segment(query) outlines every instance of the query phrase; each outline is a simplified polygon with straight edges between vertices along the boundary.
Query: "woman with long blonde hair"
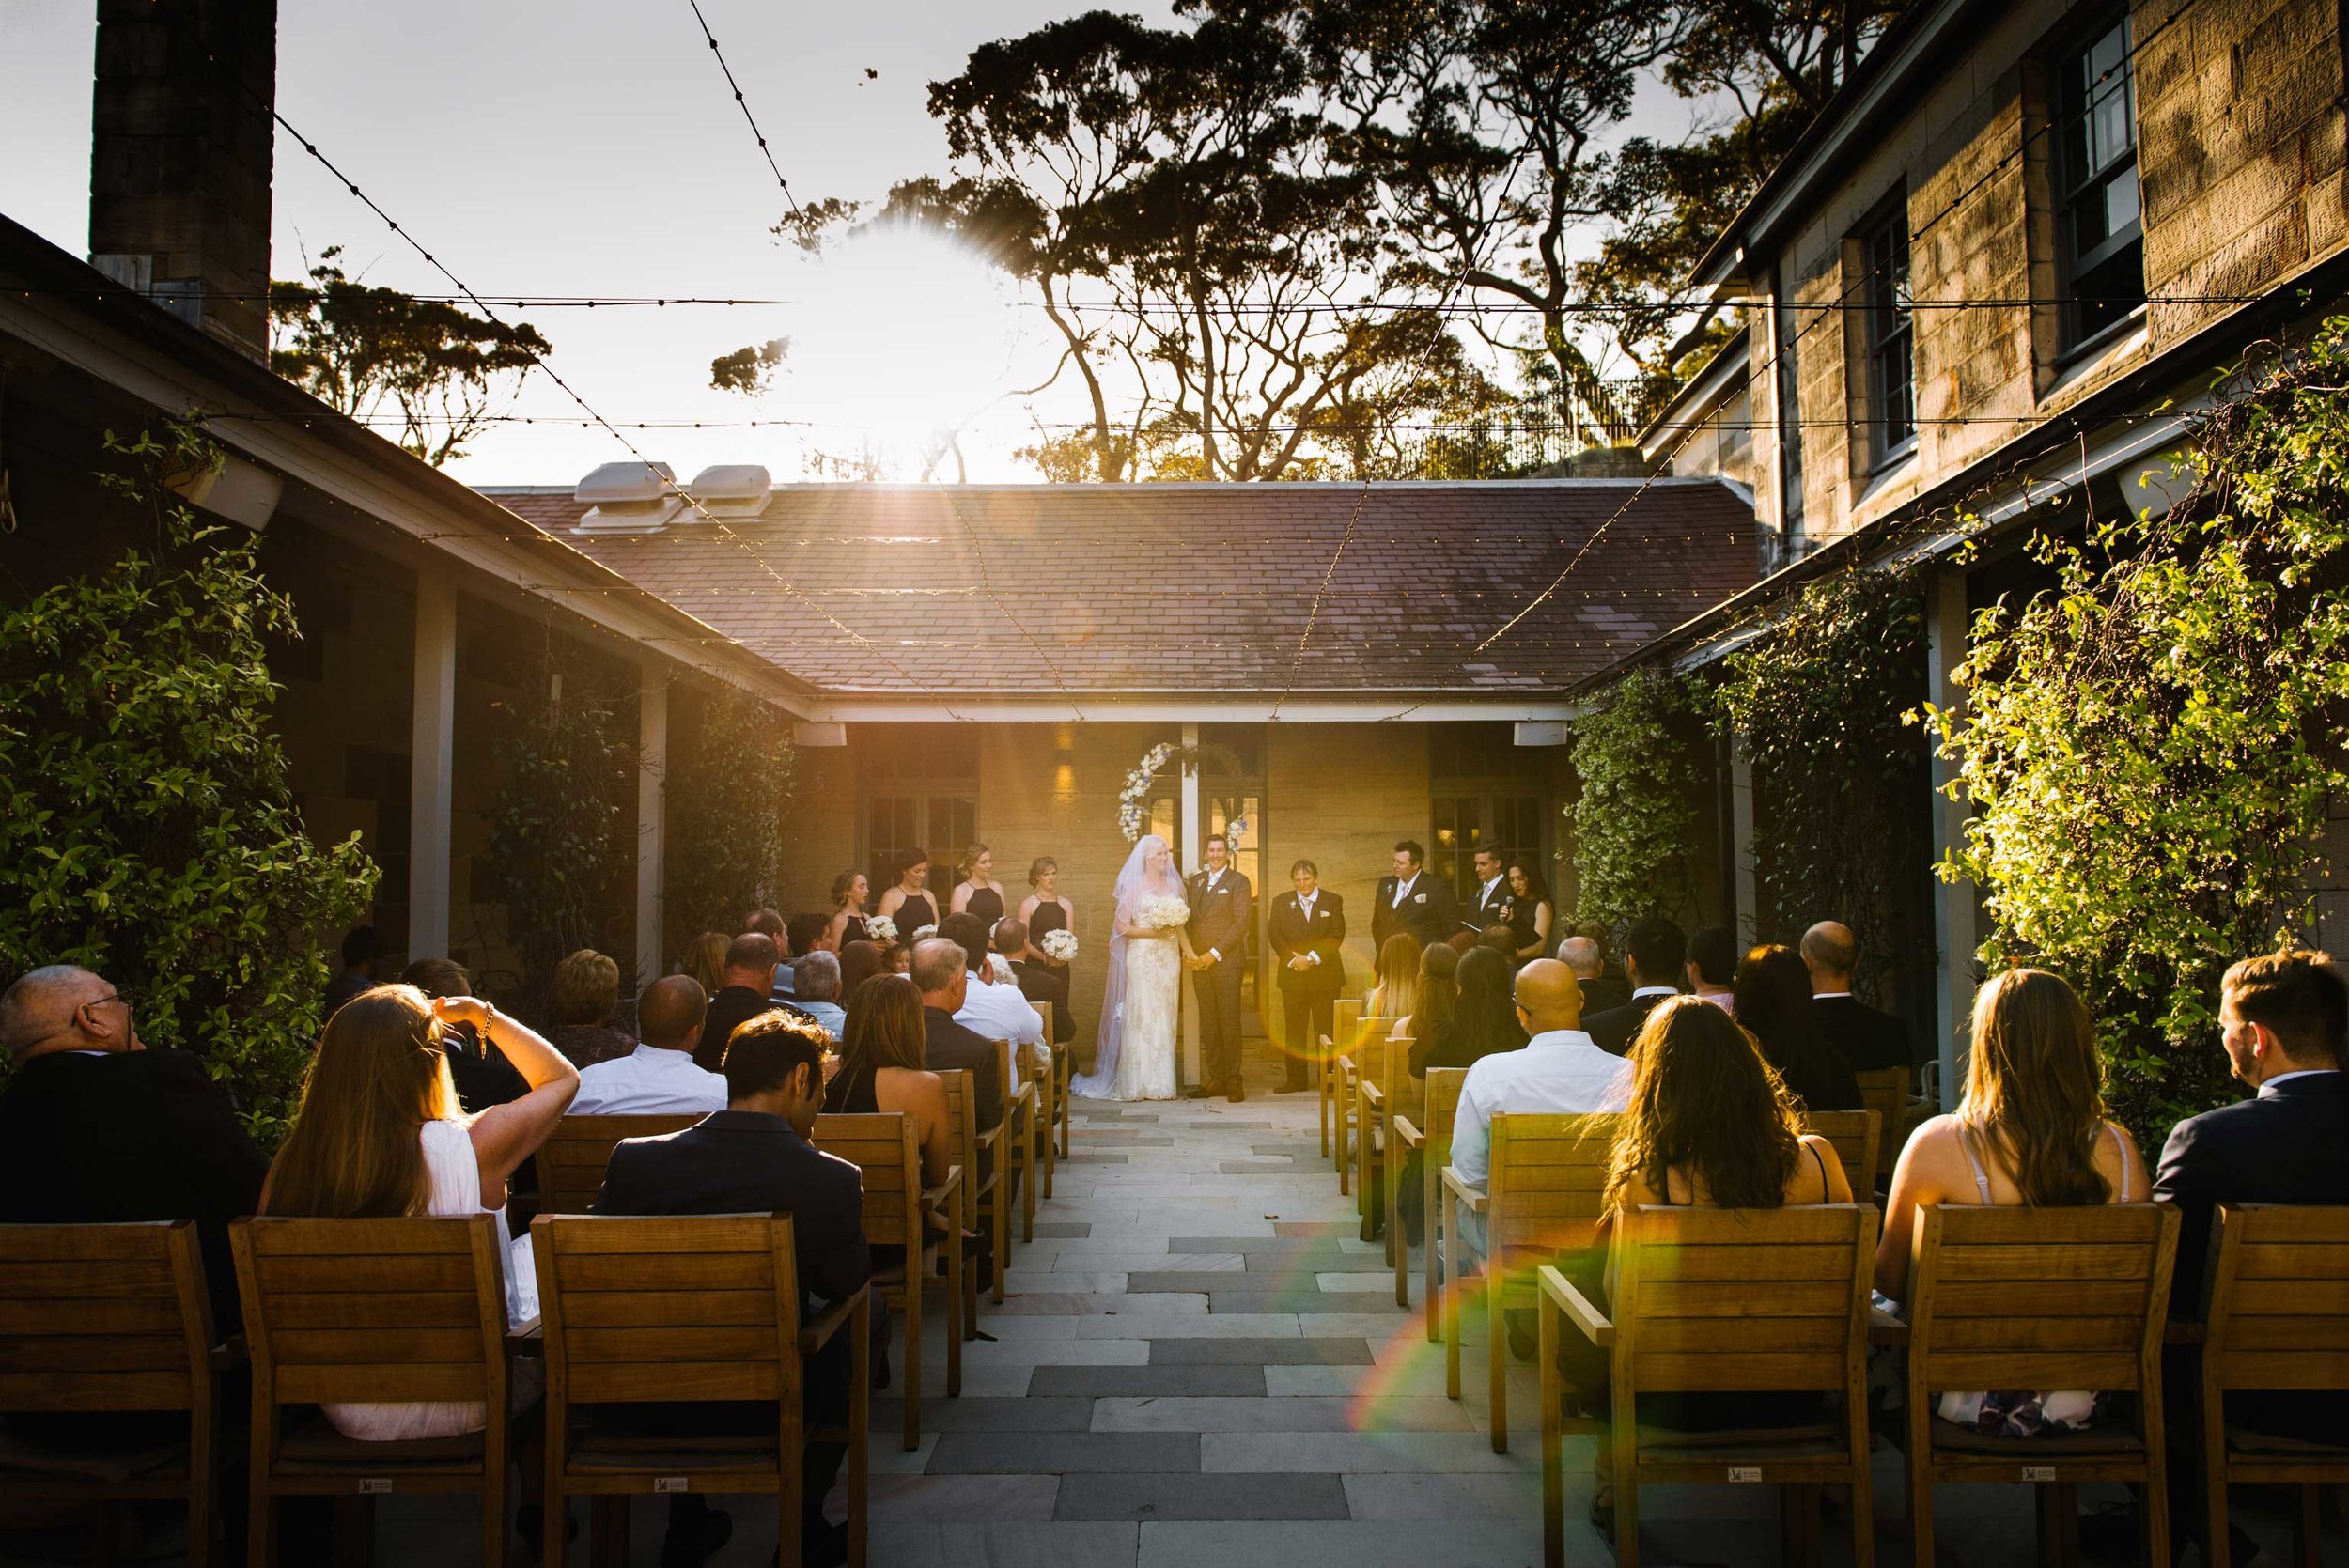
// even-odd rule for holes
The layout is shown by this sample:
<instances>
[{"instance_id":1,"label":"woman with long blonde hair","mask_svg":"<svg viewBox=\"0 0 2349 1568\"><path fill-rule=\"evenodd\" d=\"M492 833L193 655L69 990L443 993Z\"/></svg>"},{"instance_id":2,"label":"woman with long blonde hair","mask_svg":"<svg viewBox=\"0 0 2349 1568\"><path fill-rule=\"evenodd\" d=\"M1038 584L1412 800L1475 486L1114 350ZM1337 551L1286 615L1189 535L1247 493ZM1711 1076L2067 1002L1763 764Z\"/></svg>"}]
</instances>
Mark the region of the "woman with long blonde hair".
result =
<instances>
[{"instance_id":1,"label":"woman with long blonde hair","mask_svg":"<svg viewBox=\"0 0 2349 1568\"><path fill-rule=\"evenodd\" d=\"M542 1144L576 1094L580 1075L543 1037L479 999L459 995L429 1000L412 985L378 986L337 1010L321 1035L297 1117L264 1186L259 1212L273 1216L347 1219L494 1214L508 1254L506 1280L509 1316L517 1324L536 1316L536 1287L526 1237L515 1246L506 1225L506 1179ZM327 1417L344 1436L366 1440L400 1440L480 1431L485 1413L474 1404L413 1402L325 1406ZM462 1024L501 1051L530 1085L527 1094L470 1117L461 1114L443 1048L443 1034Z\"/></svg>"},{"instance_id":2,"label":"woman with long blonde hair","mask_svg":"<svg viewBox=\"0 0 2349 1568\"><path fill-rule=\"evenodd\" d=\"M714 931L705 931L694 938L688 946L681 961L681 971L701 983L706 995L713 995L723 986L725 957L732 939L727 934Z\"/></svg>"},{"instance_id":3,"label":"woman with long blonde hair","mask_svg":"<svg viewBox=\"0 0 2349 1568\"><path fill-rule=\"evenodd\" d=\"M1389 937L1377 954L1374 971L1376 984L1365 1003L1363 1017L1398 1019L1408 1017L1415 1011L1418 1002L1423 945L1418 939L1408 932L1398 931Z\"/></svg>"}]
</instances>

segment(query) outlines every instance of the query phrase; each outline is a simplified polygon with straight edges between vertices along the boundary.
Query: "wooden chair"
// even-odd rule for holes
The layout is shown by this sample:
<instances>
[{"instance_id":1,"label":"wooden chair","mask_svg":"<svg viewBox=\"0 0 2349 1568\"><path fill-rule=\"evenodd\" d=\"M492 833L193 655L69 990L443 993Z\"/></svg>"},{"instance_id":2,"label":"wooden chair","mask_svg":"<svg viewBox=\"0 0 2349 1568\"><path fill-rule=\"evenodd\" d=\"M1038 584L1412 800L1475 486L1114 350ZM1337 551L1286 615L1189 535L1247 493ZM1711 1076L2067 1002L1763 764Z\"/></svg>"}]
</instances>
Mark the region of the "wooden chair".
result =
<instances>
[{"instance_id":1,"label":"wooden chair","mask_svg":"<svg viewBox=\"0 0 2349 1568\"><path fill-rule=\"evenodd\" d=\"M1532 1266L1594 1245L1618 1119L1615 1115L1494 1115L1490 1128L1490 1178L1480 1193L1447 1164L1442 1178L1448 1209L1442 1240L1447 1394L1460 1399L1460 1261L1455 1252L1464 1213L1483 1215L1486 1231L1482 1292L1487 1316L1488 1410L1494 1452L1507 1452L1505 1307L1530 1305L1533 1295Z\"/></svg>"},{"instance_id":2,"label":"wooden chair","mask_svg":"<svg viewBox=\"0 0 2349 1568\"><path fill-rule=\"evenodd\" d=\"M1041 1196L1048 1200L1052 1197L1058 1153L1056 1147L1061 1121L1065 1113L1065 1096L1061 1087L1064 1048L1052 1043L1055 1030L1055 1008L1050 1001L1040 1001L1033 1003L1043 1021L1044 1036L1050 1055L1050 1065L1036 1074L1037 1113L1044 1137L1040 1151L1042 1189Z\"/></svg>"},{"instance_id":3,"label":"wooden chair","mask_svg":"<svg viewBox=\"0 0 2349 1568\"><path fill-rule=\"evenodd\" d=\"M2197 1402L2204 1488L2205 1561L2209 1568L2228 1568L2228 1484L2283 1485L2296 1490L2295 1547L2300 1568L2318 1568L2321 1559L2320 1486L2349 1484L2349 1434L2337 1434L2329 1444L2271 1436L2227 1421L2224 1396L2237 1390L2349 1390L2349 1207L2220 1205L2214 1221L2212 1262L2204 1281L2201 1362Z\"/></svg>"},{"instance_id":4,"label":"wooden chair","mask_svg":"<svg viewBox=\"0 0 2349 1568\"><path fill-rule=\"evenodd\" d=\"M1000 1224L988 1223L1004 1218L1000 1196L1006 1179L1003 1156L1003 1124L982 1135L977 1129L972 1069L957 1069L939 1073L948 1099L948 1121L952 1141L952 1163L961 1169L959 1215L953 1242L961 1248L961 1232L986 1236L997 1286L1001 1286L1008 1240ZM977 1272L965 1268L962 1328L965 1339L975 1338L977 1331Z\"/></svg>"},{"instance_id":5,"label":"wooden chair","mask_svg":"<svg viewBox=\"0 0 2349 1568\"><path fill-rule=\"evenodd\" d=\"M1357 1054L1367 1050L1371 1044L1382 1044L1399 1020L1365 1016L1354 1019L1351 1029L1338 1035L1335 1049L1336 1137L1341 1197L1354 1191L1351 1172L1360 1159L1359 1083L1360 1077Z\"/></svg>"},{"instance_id":6,"label":"wooden chair","mask_svg":"<svg viewBox=\"0 0 2349 1568\"><path fill-rule=\"evenodd\" d=\"M1056 1048L1054 1053L1054 1102L1058 1126L1059 1145L1055 1158L1065 1160L1071 1157L1071 1102L1073 1098L1074 1041L1068 1045Z\"/></svg>"},{"instance_id":7,"label":"wooden chair","mask_svg":"<svg viewBox=\"0 0 2349 1568\"><path fill-rule=\"evenodd\" d=\"M862 1217L868 1246L903 1250L903 1263L875 1270L870 1286L903 1316L903 1445L908 1452L919 1447L922 1391L923 1296L930 1283L941 1284L947 1323L945 1388L948 1398L960 1397L965 1292L963 1249L947 1241L959 1234L959 1188L965 1172L956 1165L938 1188L922 1188L920 1150L913 1117L894 1112L819 1115L813 1139L818 1148L859 1166L863 1177ZM944 1231L926 1223L926 1217L935 1211L946 1219Z\"/></svg>"},{"instance_id":8,"label":"wooden chair","mask_svg":"<svg viewBox=\"0 0 2349 1568\"><path fill-rule=\"evenodd\" d=\"M1639 1487L1650 1484L1757 1483L1780 1486L1788 1563L1812 1558L1820 1485L1846 1489L1855 1568L1871 1568L1874 1546L1866 1395L1869 1308L1877 1220L1872 1206L1847 1204L1747 1211L1644 1206L1622 1219L1614 1243L1618 1266L1610 1312L1601 1312L1554 1266L1538 1269L1545 1560L1551 1568L1564 1565L1561 1437L1567 1427L1559 1348L1567 1319L1595 1345L1610 1351L1616 1565L1639 1568ZM1841 1407L1814 1426L1682 1432L1641 1426L1638 1395L1714 1391L1840 1395Z\"/></svg>"},{"instance_id":9,"label":"wooden chair","mask_svg":"<svg viewBox=\"0 0 2349 1568\"><path fill-rule=\"evenodd\" d=\"M1331 1157L1333 1125L1338 1141L1335 1164L1341 1181L1341 1196L1346 1192L1346 1159L1344 1148L1344 1110L1338 1105L1339 1062L1345 1045L1359 1033L1363 999L1341 998L1334 1001L1331 1048L1316 1052L1315 1075L1319 1099L1318 1111L1323 1157Z\"/></svg>"},{"instance_id":10,"label":"wooden chair","mask_svg":"<svg viewBox=\"0 0 2349 1568\"><path fill-rule=\"evenodd\" d=\"M1039 1113L1045 1093L1042 1083L1048 1073L1033 1064L1027 1054L1010 1041L997 1041L999 1063L1014 1071L1015 1097L1005 1108L1005 1120L1010 1128L1021 1215L1021 1243L1026 1244L1034 1241L1034 1219L1041 1157L1036 1143L1036 1133L1043 1123Z\"/></svg>"},{"instance_id":11,"label":"wooden chair","mask_svg":"<svg viewBox=\"0 0 2349 1568\"><path fill-rule=\"evenodd\" d=\"M2134 1204L2051 1208L1926 1205L1917 1212L1909 1285L1906 1474L1915 1564L1934 1564L1933 1488L1937 1483L2031 1483L2038 1488L2042 1561L2076 1560L2077 1484L2087 1481L2139 1486L2148 1562L2170 1561L2161 1393L2161 1354L2179 1219L2170 1204ZM2137 1431L2114 1421L2080 1433L2015 1439L1983 1436L1937 1417L1935 1398L1945 1390L2069 1389L2136 1393Z\"/></svg>"},{"instance_id":12,"label":"wooden chair","mask_svg":"<svg viewBox=\"0 0 2349 1568\"><path fill-rule=\"evenodd\" d=\"M249 1560L257 1568L275 1562L274 1498L285 1496L374 1497L395 1493L477 1495L482 1511L484 1564L498 1568L506 1547L509 1417L506 1258L492 1215L464 1217L336 1219L264 1218L238 1220L230 1229L252 1370ZM286 1431L283 1410L326 1403L478 1403L485 1429L459 1436L405 1441L366 1441L346 1437L315 1410Z\"/></svg>"},{"instance_id":13,"label":"wooden chair","mask_svg":"<svg viewBox=\"0 0 2349 1568\"><path fill-rule=\"evenodd\" d=\"M1417 1151L1422 1157L1423 1227L1423 1298L1427 1343L1436 1343L1441 1336L1439 1281L1440 1222L1445 1206L1440 1196L1442 1169L1449 1161L1452 1128L1466 1069L1432 1068L1424 1075L1423 1110L1419 1119L1397 1115L1392 1124L1396 1145L1403 1155ZM1408 1248L1398 1248L1394 1255L1397 1305L1408 1308Z\"/></svg>"},{"instance_id":14,"label":"wooden chair","mask_svg":"<svg viewBox=\"0 0 2349 1568\"><path fill-rule=\"evenodd\" d=\"M698 1114L565 1115L537 1154L541 1193L540 1213L586 1214L599 1191L613 1149L629 1138L661 1135L692 1126L702 1119Z\"/></svg>"},{"instance_id":15,"label":"wooden chair","mask_svg":"<svg viewBox=\"0 0 2349 1568\"><path fill-rule=\"evenodd\" d=\"M1903 1142L1909 1099L1910 1072L1905 1068L1893 1067L1855 1073L1864 1109L1877 1113L1879 1120L1878 1159L1869 1193L1886 1186ZM1856 1197L1866 1195L1856 1182L1853 1189Z\"/></svg>"},{"instance_id":16,"label":"wooden chair","mask_svg":"<svg viewBox=\"0 0 2349 1568\"><path fill-rule=\"evenodd\" d=\"M776 1495L781 1564L800 1562L803 1448L809 1438L848 1444L849 1562L863 1567L867 1545L870 1288L861 1287L803 1323L790 1215L657 1217L656 1219L541 1216L532 1228L545 1327L547 1372L545 1568L562 1568L567 1499L686 1493ZM611 1405L668 1405L775 1401L777 1426L754 1433L646 1436L609 1418ZM851 1337L846 1426L807 1426L803 1406L804 1363L845 1327ZM625 1538L625 1503L609 1522ZM574 1405L599 1406L592 1418L574 1420Z\"/></svg>"},{"instance_id":17,"label":"wooden chair","mask_svg":"<svg viewBox=\"0 0 2349 1568\"><path fill-rule=\"evenodd\" d=\"M1386 1036L1365 1039L1356 1049L1355 1117L1357 1159L1355 1183L1358 1212L1367 1218L1373 1198L1372 1170L1377 1166L1384 1176L1380 1220L1386 1231L1388 1262L1396 1263L1397 1246L1394 1231L1394 1179L1400 1168L1392 1126L1398 1090L1408 1085L1408 1065L1411 1038Z\"/></svg>"},{"instance_id":18,"label":"wooden chair","mask_svg":"<svg viewBox=\"0 0 2349 1568\"><path fill-rule=\"evenodd\" d=\"M1825 1138L1833 1145L1856 1201L1865 1203L1875 1194L1882 1123L1875 1110L1864 1110L1856 1111L1803 1112L1803 1130Z\"/></svg>"},{"instance_id":19,"label":"wooden chair","mask_svg":"<svg viewBox=\"0 0 2349 1568\"><path fill-rule=\"evenodd\" d=\"M166 1222L0 1226L0 1414L164 1412L186 1415L187 1435L142 1451L93 1455L50 1449L18 1433L0 1429L0 1501L96 1503L92 1561L109 1563L121 1504L159 1499L184 1502L188 1510L188 1561L196 1568L212 1562L220 1462L216 1378L231 1363L227 1349L215 1346L210 1307L193 1220Z\"/></svg>"}]
</instances>

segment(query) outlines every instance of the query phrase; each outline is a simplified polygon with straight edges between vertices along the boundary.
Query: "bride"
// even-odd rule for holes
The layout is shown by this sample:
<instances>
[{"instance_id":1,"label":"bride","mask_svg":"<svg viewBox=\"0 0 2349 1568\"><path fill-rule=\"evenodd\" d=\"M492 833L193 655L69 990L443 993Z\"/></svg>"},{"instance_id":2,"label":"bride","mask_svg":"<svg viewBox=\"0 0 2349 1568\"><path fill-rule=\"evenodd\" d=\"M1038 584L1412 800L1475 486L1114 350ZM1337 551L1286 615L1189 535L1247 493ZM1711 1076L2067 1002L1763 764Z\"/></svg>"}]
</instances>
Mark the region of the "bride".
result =
<instances>
[{"instance_id":1,"label":"bride","mask_svg":"<svg viewBox=\"0 0 2349 1568\"><path fill-rule=\"evenodd\" d=\"M1087 1097L1118 1100L1173 1099L1177 1094L1176 1062L1181 977L1193 954L1184 929L1151 929L1135 924L1140 907L1152 898L1185 898L1185 889L1164 837L1149 833L1137 845L1115 883L1115 914L1094 1072L1073 1080L1074 1093Z\"/></svg>"}]
</instances>

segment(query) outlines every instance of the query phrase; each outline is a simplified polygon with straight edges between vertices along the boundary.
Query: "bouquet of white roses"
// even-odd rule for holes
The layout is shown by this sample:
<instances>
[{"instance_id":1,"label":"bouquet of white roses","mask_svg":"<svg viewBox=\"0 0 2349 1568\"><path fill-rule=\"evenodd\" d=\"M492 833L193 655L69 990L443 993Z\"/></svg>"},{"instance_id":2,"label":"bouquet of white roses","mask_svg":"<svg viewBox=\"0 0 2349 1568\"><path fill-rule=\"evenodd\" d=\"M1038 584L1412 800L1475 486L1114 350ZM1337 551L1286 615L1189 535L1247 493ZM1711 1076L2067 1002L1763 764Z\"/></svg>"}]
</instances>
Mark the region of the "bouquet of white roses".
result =
<instances>
[{"instance_id":1,"label":"bouquet of white roses","mask_svg":"<svg viewBox=\"0 0 2349 1568\"><path fill-rule=\"evenodd\" d=\"M898 935L895 922L888 916L877 916L866 917L864 923L865 930L869 939L885 944L894 942Z\"/></svg>"},{"instance_id":2,"label":"bouquet of white roses","mask_svg":"<svg viewBox=\"0 0 2349 1568\"><path fill-rule=\"evenodd\" d=\"M1073 932L1065 928L1060 928L1046 933L1038 941L1039 950L1056 962L1066 963L1073 961L1079 950L1078 939Z\"/></svg>"},{"instance_id":3,"label":"bouquet of white roses","mask_svg":"<svg viewBox=\"0 0 2349 1568\"><path fill-rule=\"evenodd\" d=\"M910 941L918 943L936 935L939 927L934 924L918 926L912 934Z\"/></svg>"},{"instance_id":4,"label":"bouquet of white roses","mask_svg":"<svg viewBox=\"0 0 2349 1568\"><path fill-rule=\"evenodd\" d=\"M1147 930L1173 930L1186 925L1190 918L1190 910L1186 901L1179 896L1165 895L1145 899L1137 909L1134 922Z\"/></svg>"}]
</instances>

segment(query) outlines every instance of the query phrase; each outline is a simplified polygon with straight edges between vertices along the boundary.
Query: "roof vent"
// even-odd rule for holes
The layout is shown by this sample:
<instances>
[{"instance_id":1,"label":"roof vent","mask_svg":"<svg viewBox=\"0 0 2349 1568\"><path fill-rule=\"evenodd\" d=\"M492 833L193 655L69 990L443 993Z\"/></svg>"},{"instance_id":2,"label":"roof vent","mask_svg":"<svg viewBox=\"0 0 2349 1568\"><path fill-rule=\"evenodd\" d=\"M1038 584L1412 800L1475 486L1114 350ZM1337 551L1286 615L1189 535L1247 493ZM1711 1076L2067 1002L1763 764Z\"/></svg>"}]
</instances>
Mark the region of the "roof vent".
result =
<instances>
[{"instance_id":1,"label":"roof vent","mask_svg":"<svg viewBox=\"0 0 2349 1568\"><path fill-rule=\"evenodd\" d=\"M756 519L762 515L767 505L771 482L768 469L758 465L716 465L704 469L687 487L691 496L716 520ZM708 520L690 508L676 520L682 522Z\"/></svg>"},{"instance_id":2,"label":"roof vent","mask_svg":"<svg viewBox=\"0 0 2349 1568\"><path fill-rule=\"evenodd\" d=\"M640 534L661 531L681 506L676 495L673 468L668 464L631 460L604 463L587 474L576 487L574 499L591 506L571 531L580 535Z\"/></svg>"}]
</instances>

